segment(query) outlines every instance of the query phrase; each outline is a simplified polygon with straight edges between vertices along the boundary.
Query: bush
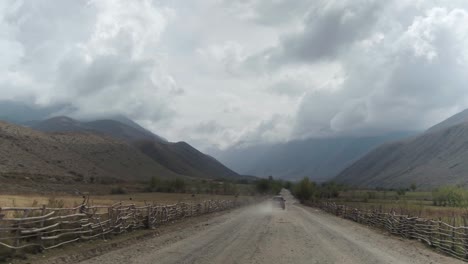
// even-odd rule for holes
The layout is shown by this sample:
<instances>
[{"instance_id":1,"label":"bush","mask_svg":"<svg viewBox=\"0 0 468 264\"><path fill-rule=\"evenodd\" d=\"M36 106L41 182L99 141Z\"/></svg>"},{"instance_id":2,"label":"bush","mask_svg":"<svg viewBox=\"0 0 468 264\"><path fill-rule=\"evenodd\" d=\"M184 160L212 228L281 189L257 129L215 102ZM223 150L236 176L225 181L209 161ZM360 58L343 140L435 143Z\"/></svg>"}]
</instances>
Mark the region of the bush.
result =
<instances>
[{"instance_id":1,"label":"bush","mask_svg":"<svg viewBox=\"0 0 468 264\"><path fill-rule=\"evenodd\" d=\"M332 182L323 183L322 185L318 190L320 199L321 198L328 198L326 199L332 198L336 198L339 196L339 192L344 189L344 186L336 184L334 181L330 181Z\"/></svg>"},{"instance_id":2,"label":"bush","mask_svg":"<svg viewBox=\"0 0 468 264\"><path fill-rule=\"evenodd\" d=\"M460 187L450 186L442 186L444 187L437 188L433 193L433 201L434 205L445 206L463 206L467 204L467 201L468 195L466 190Z\"/></svg>"},{"instance_id":3,"label":"bush","mask_svg":"<svg viewBox=\"0 0 468 264\"><path fill-rule=\"evenodd\" d=\"M366 198L369 199L376 199L377 197L377 196L376 192L370 192L370 191L366 193Z\"/></svg>"},{"instance_id":4,"label":"bush","mask_svg":"<svg viewBox=\"0 0 468 264\"><path fill-rule=\"evenodd\" d=\"M296 185L294 189L294 194L296 198L300 200L301 204L302 203L312 198L315 191L315 183L311 182L307 177L305 177L298 183Z\"/></svg>"},{"instance_id":5,"label":"bush","mask_svg":"<svg viewBox=\"0 0 468 264\"><path fill-rule=\"evenodd\" d=\"M402 196L404 196L406 193L406 189L402 188L401 188L396 191L397 193L397 195Z\"/></svg>"},{"instance_id":6,"label":"bush","mask_svg":"<svg viewBox=\"0 0 468 264\"><path fill-rule=\"evenodd\" d=\"M128 192L125 189L125 188L118 186L120 187L115 187L111 189L111 194L125 194Z\"/></svg>"},{"instance_id":7,"label":"bush","mask_svg":"<svg viewBox=\"0 0 468 264\"><path fill-rule=\"evenodd\" d=\"M183 179L177 178L172 182L172 186L175 192L185 192L185 181Z\"/></svg>"},{"instance_id":8,"label":"bush","mask_svg":"<svg viewBox=\"0 0 468 264\"><path fill-rule=\"evenodd\" d=\"M156 177L154 176L150 179L149 188L152 191L156 191L159 186L160 188L160 185L161 181Z\"/></svg>"},{"instance_id":9,"label":"bush","mask_svg":"<svg viewBox=\"0 0 468 264\"><path fill-rule=\"evenodd\" d=\"M281 190L283 187L283 182L278 180L276 180L271 176L270 175L268 179L261 179L256 181L255 184L256 191L261 194L278 194Z\"/></svg>"},{"instance_id":10,"label":"bush","mask_svg":"<svg viewBox=\"0 0 468 264\"><path fill-rule=\"evenodd\" d=\"M150 180L147 187L145 189L146 191L151 192L185 192L186 190L186 183L183 179L179 178L177 178L173 180L161 180L158 178L153 176Z\"/></svg>"}]
</instances>

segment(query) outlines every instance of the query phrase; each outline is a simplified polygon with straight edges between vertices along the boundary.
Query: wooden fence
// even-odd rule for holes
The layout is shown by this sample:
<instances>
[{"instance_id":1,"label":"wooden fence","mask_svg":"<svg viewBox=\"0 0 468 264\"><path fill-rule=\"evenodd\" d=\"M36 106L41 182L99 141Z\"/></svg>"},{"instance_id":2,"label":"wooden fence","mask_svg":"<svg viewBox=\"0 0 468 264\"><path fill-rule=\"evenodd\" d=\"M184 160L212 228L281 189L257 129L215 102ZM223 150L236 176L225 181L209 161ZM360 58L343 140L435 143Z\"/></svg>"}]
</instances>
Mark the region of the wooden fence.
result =
<instances>
[{"instance_id":1,"label":"wooden fence","mask_svg":"<svg viewBox=\"0 0 468 264\"><path fill-rule=\"evenodd\" d=\"M0 208L0 248L15 250L47 250L78 241L84 241L96 238L105 238L112 234L118 234L144 228L153 228L168 222L181 219L224 210L240 206L248 202L244 200L240 201L236 200L210 200L194 203L179 203L171 205L153 205L138 206L134 204L126 204L118 203L111 206L90 206L83 204L74 208L48 208L44 206L27 208L11 207Z\"/></svg>"},{"instance_id":2,"label":"wooden fence","mask_svg":"<svg viewBox=\"0 0 468 264\"><path fill-rule=\"evenodd\" d=\"M361 210L343 205L339 205L333 202L323 202L316 205L326 212L366 225L383 229L392 234L409 239L416 239L430 246L438 249L456 258L466 261L468 261L468 232L467 219L463 216L464 226L455 226L455 221L452 223L447 223L440 220L434 220L416 217L412 217L405 215L399 215L394 212L387 213L379 210Z\"/></svg>"}]
</instances>

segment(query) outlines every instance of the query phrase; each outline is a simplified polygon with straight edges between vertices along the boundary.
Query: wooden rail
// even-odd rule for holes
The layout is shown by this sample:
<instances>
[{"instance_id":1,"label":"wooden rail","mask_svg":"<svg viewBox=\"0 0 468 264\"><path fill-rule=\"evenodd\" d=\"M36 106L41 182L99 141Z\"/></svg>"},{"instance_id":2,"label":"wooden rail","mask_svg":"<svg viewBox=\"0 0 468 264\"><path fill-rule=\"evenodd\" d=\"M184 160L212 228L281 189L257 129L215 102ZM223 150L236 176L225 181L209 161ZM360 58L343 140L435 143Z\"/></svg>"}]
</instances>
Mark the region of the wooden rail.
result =
<instances>
[{"instance_id":1,"label":"wooden rail","mask_svg":"<svg viewBox=\"0 0 468 264\"><path fill-rule=\"evenodd\" d=\"M89 206L85 204L72 208L60 208L34 207L26 208L6 207L0 208L0 249L3 247L11 250L32 249L46 250L58 247L66 244L98 238L105 238L110 235L122 233L144 228L150 229L172 221L233 208L246 204L248 201L241 201L235 200L210 200L194 203L179 203L171 205L153 205L138 206L134 204L126 204L118 203L111 206Z\"/></svg>"},{"instance_id":2,"label":"wooden rail","mask_svg":"<svg viewBox=\"0 0 468 264\"><path fill-rule=\"evenodd\" d=\"M416 217L412 217L405 215L399 215L394 212L383 212L380 210L361 210L343 205L339 205L333 202L323 202L315 205L327 212L362 224L386 230L392 234L409 239L416 239L432 247L440 250L460 260L468 261L468 232L467 219L463 216L464 226L455 226L454 222L450 224L440 220L434 220Z\"/></svg>"}]
</instances>

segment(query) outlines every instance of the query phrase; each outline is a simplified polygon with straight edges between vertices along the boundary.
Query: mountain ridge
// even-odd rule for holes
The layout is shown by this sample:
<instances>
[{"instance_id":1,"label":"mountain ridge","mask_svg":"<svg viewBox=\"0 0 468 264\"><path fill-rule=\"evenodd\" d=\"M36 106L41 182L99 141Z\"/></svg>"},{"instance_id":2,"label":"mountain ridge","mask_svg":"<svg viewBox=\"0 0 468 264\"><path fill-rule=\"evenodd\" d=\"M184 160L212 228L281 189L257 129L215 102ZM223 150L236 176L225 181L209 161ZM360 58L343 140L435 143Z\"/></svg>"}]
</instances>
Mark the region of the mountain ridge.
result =
<instances>
[{"instance_id":1,"label":"mountain ridge","mask_svg":"<svg viewBox=\"0 0 468 264\"><path fill-rule=\"evenodd\" d=\"M315 181L320 182L330 180L339 173L343 169L381 143L405 137L413 134L413 132L397 132L380 136L368 137L315 138L300 140L296 140L283 143L258 145L245 148L235 149L232 148L227 150L221 151L212 150L210 154L214 156L229 167L242 174L253 175L263 177L271 176L288 180L298 180L304 177L308 177Z\"/></svg>"},{"instance_id":2,"label":"mountain ridge","mask_svg":"<svg viewBox=\"0 0 468 264\"><path fill-rule=\"evenodd\" d=\"M399 141L381 145L345 169L334 179L338 182L361 187L371 188L380 187L392 188L407 187L411 184L415 184L421 188L429 189L443 185L468 185L468 178L464 175L468 168L468 122L464 122L468 112L465 110L435 125L421 134Z\"/></svg>"},{"instance_id":3,"label":"mountain ridge","mask_svg":"<svg viewBox=\"0 0 468 264\"><path fill-rule=\"evenodd\" d=\"M177 174L200 178L230 178L239 176L238 174L225 166L215 159L199 151L185 142L172 143L167 141L155 134L143 128L139 129L115 120L106 119L83 122L64 116L60 116L45 120L34 125L31 128L45 132L67 132L96 133L103 136L109 136L124 141L128 144L137 149L155 162L162 165L167 169Z\"/></svg>"}]
</instances>

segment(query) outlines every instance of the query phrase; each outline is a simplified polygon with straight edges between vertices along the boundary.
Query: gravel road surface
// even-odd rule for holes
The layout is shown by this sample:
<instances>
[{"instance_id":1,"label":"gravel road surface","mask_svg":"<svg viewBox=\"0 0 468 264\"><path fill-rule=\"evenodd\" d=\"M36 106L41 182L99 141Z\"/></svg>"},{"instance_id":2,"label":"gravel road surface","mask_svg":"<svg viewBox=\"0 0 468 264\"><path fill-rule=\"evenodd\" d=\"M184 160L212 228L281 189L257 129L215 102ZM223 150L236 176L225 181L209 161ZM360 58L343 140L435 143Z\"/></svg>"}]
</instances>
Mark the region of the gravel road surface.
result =
<instances>
[{"instance_id":1,"label":"gravel road surface","mask_svg":"<svg viewBox=\"0 0 468 264\"><path fill-rule=\"evenodd\" d=\"M319 210L298 205L286 191L283 195L287 200L286 210L274 208L269 201L258 205L242 208L204 222L147 240L129 247L110 252L80 263L90 264L156 263L160 264L179 263L220 263L224 264L245 263L286 263L290 264L297 263L340 263L355 264L396 263L463 263L463 262L441 255L427 248L419 242L406 240L387 235L382 231L370 229L362 225L327 214Z\"/></svg>"}]
</instances>

